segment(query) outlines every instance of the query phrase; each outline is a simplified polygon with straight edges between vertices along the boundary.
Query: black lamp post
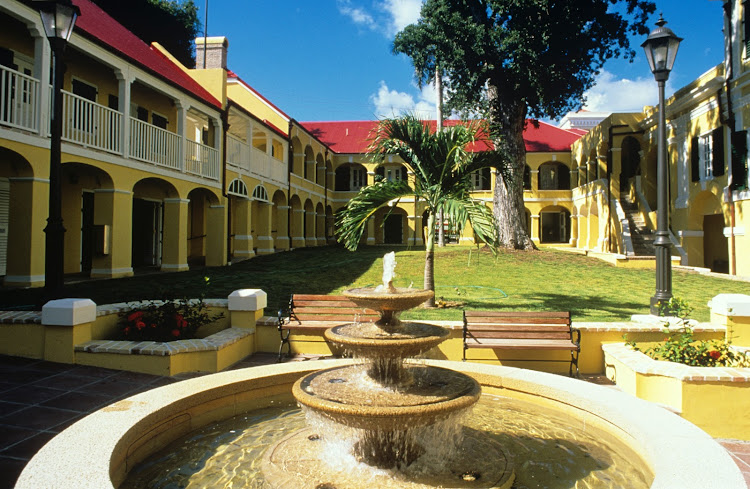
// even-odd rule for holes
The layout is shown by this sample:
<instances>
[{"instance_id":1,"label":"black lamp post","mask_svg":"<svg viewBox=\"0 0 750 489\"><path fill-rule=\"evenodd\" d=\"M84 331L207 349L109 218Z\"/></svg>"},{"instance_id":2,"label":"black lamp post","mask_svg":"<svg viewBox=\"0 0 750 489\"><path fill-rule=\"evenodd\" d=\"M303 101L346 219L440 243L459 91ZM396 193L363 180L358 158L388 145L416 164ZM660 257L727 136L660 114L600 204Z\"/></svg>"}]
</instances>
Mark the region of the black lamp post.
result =
<instances>
[{"instance_id":1,"label":"black lamp post","mask_svg":"<svg viewBox=\"0 0 750 489\"><path fill-rule=\"evenodd\" d=\"M673 67L679 45L682 39L677 36L668 28L664 27L666 23L661 15L655 28L642 45L659 90L658 127L657 184L657 227L655 243L656 267L656 294L651 298L650 311L652 315L660 315L660 305L669 301L672 297L672 281L670 241L668 231L667 172L666 126L665 117L665 84Z\"/></svg>"},{"instance_id":2,"label":"black lamp post","mask_svg":"<svg viewBox=\"0 0 750 489\"><path fill-rule=\"evenodd\" d=\"M72 33L76 19L80 12L79 8L72 4L71 0L45 1L34 0L40 12L42 23L52 51L52 62L53 82L50 139L49 207L47 225L44 230L46 237L45 260L45 295L47 299L61 298L63 288L64 268L64 238L65 230L62 217L61 170L62 99L61 91L65 69L63 59L64 50Z\"/></svg>"}]
</instances>

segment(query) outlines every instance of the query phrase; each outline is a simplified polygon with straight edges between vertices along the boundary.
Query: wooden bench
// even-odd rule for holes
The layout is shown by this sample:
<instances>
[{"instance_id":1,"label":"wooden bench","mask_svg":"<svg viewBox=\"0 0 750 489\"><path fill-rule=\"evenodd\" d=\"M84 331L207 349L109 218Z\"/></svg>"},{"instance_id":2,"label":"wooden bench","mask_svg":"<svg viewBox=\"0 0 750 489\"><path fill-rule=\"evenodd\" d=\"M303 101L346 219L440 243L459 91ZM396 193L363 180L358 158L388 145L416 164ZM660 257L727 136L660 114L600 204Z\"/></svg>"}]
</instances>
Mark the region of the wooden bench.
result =
<instances>
[{"instance_id":1,"label":"wooden bench","mask_svg":"<svg viewBox=\"0 0 750 489\"><path fill-rule=\"evenodd\" d=\"M335 326L354 322L355 318L368 321L378 319L379 315L374 311L357 306L347 298L343 296L300 294L293 294L290 299L286 310L280 310L278 317L278 329L281 341L278 358L281 362L284 346L287 345L287 355L291 357L291 346L289 338L292 331L306 331L314 333L321 333L327 329Z\"/></svg>"},{"instance_id":2,"label":"wooden bench","mask_svg":"<svg viewBox=\"0 0 750 489\"><path fill-rule=\"evenodd\" d=\"M576 378L579 374L578 357L580 350L580 331L571 327L571 317L569 312L521 312L499 311L463 311L463 360L466 361L466 351L471 348L479 348L503 350L560 350L571 351L569 374L571 377L575 366ZM521 359L512 361L568 361L566 360L544 360ZM573 337L575 332L577 336L574 341Z\"/></svg>"}]
</instances>

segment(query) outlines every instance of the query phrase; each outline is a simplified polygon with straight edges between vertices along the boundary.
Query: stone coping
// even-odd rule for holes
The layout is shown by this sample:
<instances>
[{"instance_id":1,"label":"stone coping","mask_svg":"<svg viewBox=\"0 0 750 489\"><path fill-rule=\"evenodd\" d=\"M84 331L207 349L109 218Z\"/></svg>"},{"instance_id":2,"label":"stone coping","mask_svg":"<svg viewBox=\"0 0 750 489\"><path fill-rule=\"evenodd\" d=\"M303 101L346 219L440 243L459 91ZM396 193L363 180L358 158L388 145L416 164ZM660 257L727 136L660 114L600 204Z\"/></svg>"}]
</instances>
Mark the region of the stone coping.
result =
<instances>
[{"instance_id":1,"label":"stone coping","mask_svg":"<svg viewBox=\"0 0 750 489\"><path fill-rule=\"evenodd\" d=\"M739 469L726 450L706 433L687 421L653 404L612 389L556 375L514 368L460 362L426 361L432 365L462 371L476 378L482 386L504 390L510 395L530 396L560 404L563 409L575 409L581 419L610 425L610 429L623 435L649 466L654 476L651 489L702 489L706 487L720 487L724 489L746 489L747 485ZM17 482L16 489L58 488L97 489L113 488L109 473L114 457L123 457L123 440L138 433L144 434L176 415L175 405L188 412L195 406L213 405L212 409L258 387L291 383L290 376L297 377L322 368L351 364L350 360L297 362L230 371L187 380L148 391L110 405L78 421L47 443L25 467ZM82 469L81 460L86 460L86 469Z\"/></svg>"},{"instance_id":2,"label":"stone coping","mask_svg":"<svg viewBox=\"0 0 750 489\"><path fill-rule=\"evenodd\" d=\"M148 306L153 303L158 305L163 303L163 301L133 301L131 302L125 302L101 305L97 305L97 317L113 314L118 314L122 312ZM228 299L204 299L203 302L207 307L228 308ZM191 299L187 302L190 304L196 304L201 301L198 299Z\"/></svg>"},{"instance_id":3,"label":"stone coping","mask_svg":"<svg viewBox=\"0 0 750 489\"><path fill-rule=\"evenodd\" d=\"M217 351L237 342L246 337L255 333L255 329L243 328L229 328L201 339L178 340L167 342L141 341L94 340L74 346L75 352L96 353L110 353L131 355L135 354L161 356L171 356L176 354L205 351Z\"/></svg>"},{"instance_id":4,"label":"stone coping","mask_svg":"<svg viewBox=\"0 0 750 489\"><path fill-rule=\"evenodd\" d=\"M669 377L684 381L693 381L702 382L706 381L723 382L741 382L746 383L750 382L750 368L712 367L699 367L689 366L678 363L653 359L644 353L635 350L623 343L603 344L602 347L605 354L625 364L634 371L640 374Z\"/></svg>"}]
</instances>

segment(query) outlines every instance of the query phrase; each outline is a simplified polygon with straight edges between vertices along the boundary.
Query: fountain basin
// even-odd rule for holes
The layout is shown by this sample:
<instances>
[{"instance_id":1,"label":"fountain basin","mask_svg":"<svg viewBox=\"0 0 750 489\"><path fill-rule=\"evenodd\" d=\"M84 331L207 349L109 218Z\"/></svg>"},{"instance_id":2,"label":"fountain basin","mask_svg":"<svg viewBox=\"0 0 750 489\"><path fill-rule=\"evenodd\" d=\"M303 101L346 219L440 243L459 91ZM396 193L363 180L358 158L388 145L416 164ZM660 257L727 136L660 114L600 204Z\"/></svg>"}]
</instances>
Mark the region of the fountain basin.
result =
<instances>
[{"instance_id":1,"label":"fountain basin","mask_svg":"<svg viewBox=\"0 0 750 489\"><path fill-rule=\"evenodd\" d=\"M404 311L418 306L430 298L434 296L434 292L430 290L407 288L394 288L390 290L386 289L381 291L371 288L356 288L345 291L341 293L348 298L358 306L378 311Z\"/></svg>"},{"instance_id":2,"label":"fountain basin","mask_svg":"<svg viewBox=\"0 0 750 489\"><path fill-rule=\"evenodd\" d=\"M252 409L269 405L280 397L288 398L293 383L303 376L324 368L349 365L351 361L298 362L218 373L161 387L112 404L75 423L44 446L24 469L16 485L16 489L58 488L101 489L117 487L133 466L169 442L202 426ZM568 413L572 422L594 424L615 436L637 453L654 475L651 489L720 487L724 489L746 489L746 484L738 468L727 452L707 434L690 423L660 407L611 389L556 375L512 368L459 362L429 361L428 364L461 371L477 380L485 393L525 399Z\"/></svg>"},{"instance_id":3,"label":"fountain basin","mask_svg":"<svg viewBox=\"0 0 750 489\"><path fill-rule=\"evenodd\" d=\"M356 357L379 358L396 358L415 357L435 347L448 338L451 330L437 326L424 323L405 322L400 324L397 332L389 333L380 328L374 323L352 323L334 327L325 331L324 336L327 340L352 353Z\"/></svg>"},{"instance_id":4,"label":"fountain basin","mask_svg":"<svg viewBox=\"0 0 750 489\"><path fill-rule=\"evenodd\" d=\"M349 427L363 429L376 429L380 431L399 430L432 424L476 403L482 393L479 384L471 377L452 370L433 366L413 365L406 368L414 379L413 384L395 389L371 388L353 385L363 377L363 366L355 365L322 370L306 376L296 382L293 388L293 395L300 404L331 420Z\"/></svg>"}]
</instances>

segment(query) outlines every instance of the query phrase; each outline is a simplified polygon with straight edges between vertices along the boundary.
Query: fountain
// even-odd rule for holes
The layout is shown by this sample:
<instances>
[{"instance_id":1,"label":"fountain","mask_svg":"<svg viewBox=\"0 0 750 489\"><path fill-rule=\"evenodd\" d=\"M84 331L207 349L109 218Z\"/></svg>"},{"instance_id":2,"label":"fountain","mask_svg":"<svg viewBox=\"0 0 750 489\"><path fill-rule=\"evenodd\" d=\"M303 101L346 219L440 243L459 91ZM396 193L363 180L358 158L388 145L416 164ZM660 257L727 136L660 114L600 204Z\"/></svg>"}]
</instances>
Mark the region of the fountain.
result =
<instances>
[{"instance_id":1,"label":"fountain","mask_svg":"<svg viewBox=\"0 0 750 489\"><path fill-rule=\"evenodd\" d=\"M53 488L103 489L153 487L214 487L347 489L353 487L403 488L444 487L481 488L510 486L515 472L519 487L572 487L580 482L587 487L648 487L652 489L717 487L739 489L747 487L741 473L726 451L703 431L662 408L611 389L547 373L498 366L431 360L417 363L386 353L373 354L372 336L399 349L405 359L438 344L444 333L428 327L428 333L414 333L423 327L397 322L399 312L415 304L395 304L387 283L375 294L381 294L384 325L360 324L357 328L371 332L351 335L340 329L329 334L353 354L376 360L333 360L289 363L223 372L167 385L118 401L76 422L45 445L26 466L17 483L16 489ZM305 429L302 417L288 405L292 389L313 418L320 418L335 429L353 432L356 441L350 442L346 452L320 457L319 450L328 435L317 421ZM437 451L438 471L426 473L421 461L435 455L434 439L451 439L463 435L456 453ZM464 429L449 430L451 418L470 407L479 395L479 385L484 393L471 416L464 419ZM377 474L368 480L348 467L327 467L347 457ZM506 447L515 455L515 470L511 469ZM546 453L528 451L533 445L548 447ZM396 288L400 295L425 292ZM178 481L163 483L171 473ZM300 483L299 474L313 475ZM623 465L635 470L622 472Z\"/></svg>"},{"instance_id":2,"label":"fountain","mask_svg":"<svg viewBox=\"0 0 750 489\"><path fill-rule=\"evenodd\" d=\"M476 481L478 472L477 451L467 450L470 445L482 446L485 453L492 451L494 463L481 469L482 483L467 486L462 482L460 487L510 487L513 481L509 458L500 446L478 435L465 441L455 419L479 401L481 389L477 381L465 374L439 367L416 364L407 360L436 346L448 337L449 330L430 324L399 321L400 312L419 305L434 295L433 291L394 287L395 252L384 256L383 286L347 290L343 294L358 306L378 312L379 320L363 323L359 322L333 327L325 332L326 339L361 361L357 364L321 370L297 380L292 390L295 399L318 423L320 434L306 431L290 436L268 451L264 463L263 474L273 487L278 475L284 482L284 487L306 487L303 481L290 482L283 468L289 465L297 454L306 451L305 444L317 443L319 438L326 439L326 432L341 434L341 427L350 427L351 451L356 460L377 468L401 470L409 487L429 487L416 480L441 481L444 487L451 487L449 479ZM418 476L409 476L407 468L428 451L439 453L440 463L434 463L427 476L421 467ZM455 441L444 438L440 447L426 446L419 440L440 438L437 434L455 432ZM312 459L304 472L319 475L327 470L325 461Z\"/></svg>"}]
</instances>

